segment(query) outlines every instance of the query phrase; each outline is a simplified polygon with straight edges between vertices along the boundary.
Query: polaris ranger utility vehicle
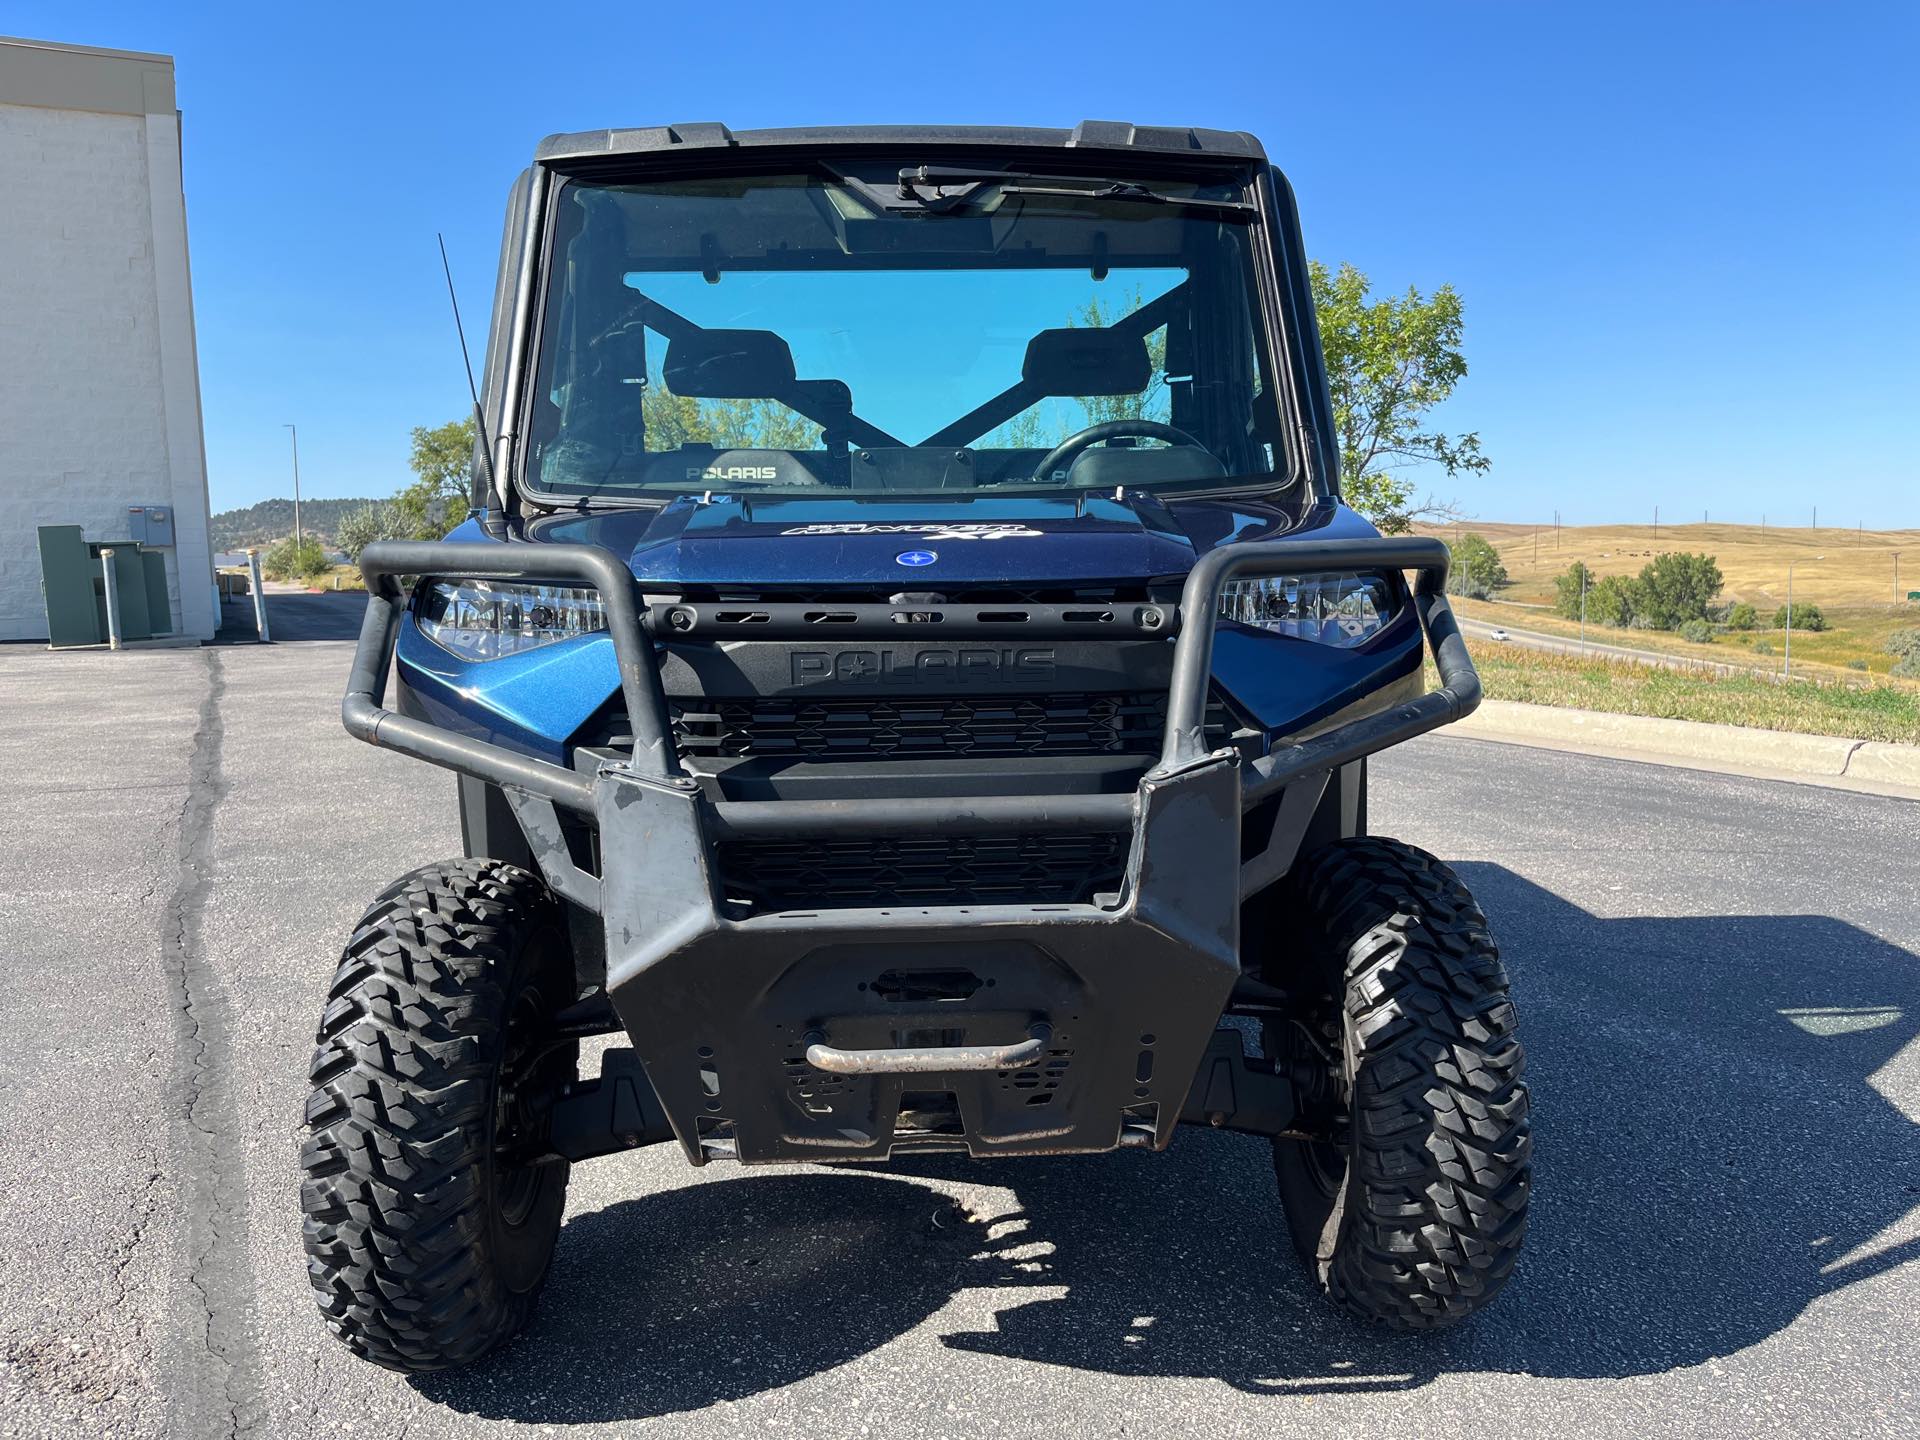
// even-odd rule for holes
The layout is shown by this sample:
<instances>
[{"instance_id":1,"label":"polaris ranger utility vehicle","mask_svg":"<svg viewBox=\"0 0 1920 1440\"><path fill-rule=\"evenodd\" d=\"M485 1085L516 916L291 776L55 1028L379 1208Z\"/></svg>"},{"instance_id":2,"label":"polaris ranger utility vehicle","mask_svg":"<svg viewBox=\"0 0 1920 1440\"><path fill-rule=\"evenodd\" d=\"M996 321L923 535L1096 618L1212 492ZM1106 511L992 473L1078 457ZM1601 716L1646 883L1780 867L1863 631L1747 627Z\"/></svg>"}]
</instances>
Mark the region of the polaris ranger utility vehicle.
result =
<instances>
[{"instance_id":1,"label":"polaris ranger utility vehicle","mask_svg":"<svg viewBox=\"0 0 1920 1440\"><path fill-rule=\"evenodd\" d=\"M555 1244L572 1163L671 1141L691 1164L868 1161L929 1149L1002 1157L1165 1149L1184 1122L1270 1137L1287 1224L1318 1286L1351 1314L1399 1328L1458 1322L1502 1288L1523 1237L1529 1170L1527 1101L1506 978L1482 914L1453 872L1428 854L1367 833L1367 756L1468 713L1480 687L1444 596L1448 554L1437 540L1382 537L1340 501L1329 399L1292 192L1249 135L1088 122L1071 129L730 130L712 123L549 138L512 192L486 368L471 517L444 542L371 545L361 563L371 597L343 711L354 736L456 772L466 854L395 880L349 939L317 1036L301 1192L311 1277L330 1327L360 1355L404 1371L469 1363L526 1323ZM583 1076L580 1040L624 1036Z\"/></svg>"}]
</instances>

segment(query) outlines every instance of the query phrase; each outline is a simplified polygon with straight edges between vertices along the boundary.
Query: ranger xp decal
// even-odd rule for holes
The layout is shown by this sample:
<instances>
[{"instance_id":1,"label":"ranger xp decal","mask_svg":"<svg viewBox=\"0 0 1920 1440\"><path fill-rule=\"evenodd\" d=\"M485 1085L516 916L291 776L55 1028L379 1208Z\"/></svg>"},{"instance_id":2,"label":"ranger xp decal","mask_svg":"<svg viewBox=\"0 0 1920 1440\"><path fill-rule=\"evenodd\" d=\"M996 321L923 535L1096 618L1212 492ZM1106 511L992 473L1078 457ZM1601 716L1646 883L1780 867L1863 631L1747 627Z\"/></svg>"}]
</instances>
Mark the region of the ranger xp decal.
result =
<instances>
[{"instance_id":1,"label":"ranger xp decal","mask_svg":"<svg viewBox=\"0 0 1920 1440\"><path fill-rule=\"evenodd\" d=\"M931 541L948 540L988 540L1008 538L1040 538L1043 533L1020 522L987 522L950 524L838 522L810 524L786 529L779 533L785 536L910 535Z\"/></svg>"}]
</instances>

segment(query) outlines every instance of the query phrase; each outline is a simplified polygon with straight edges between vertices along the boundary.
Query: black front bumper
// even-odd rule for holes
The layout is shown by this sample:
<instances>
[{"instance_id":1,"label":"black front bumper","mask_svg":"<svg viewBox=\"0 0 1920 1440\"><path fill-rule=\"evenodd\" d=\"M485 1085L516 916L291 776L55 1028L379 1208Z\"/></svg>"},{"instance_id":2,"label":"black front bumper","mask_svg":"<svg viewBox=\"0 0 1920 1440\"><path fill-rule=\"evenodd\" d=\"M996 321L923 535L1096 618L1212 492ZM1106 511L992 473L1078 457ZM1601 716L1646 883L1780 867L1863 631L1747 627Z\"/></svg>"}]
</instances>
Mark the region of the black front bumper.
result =
<instances>
[{"instance_id":1,"label":"black front bumper","mask_svg":"<svg viewBox=\"0 0 1920 1440\"><path fill-rule=\"evenodd\" d=\"M1379 539L1228 546L1204 556L1187 579L1180 606L1115 607L1114 640L1175 636L1161 757L1131 793L1067 793L925 798L721 800L704 793L678 762L650 630L682 640L726 621L682 604L639 615L630 574L609 551L573 545L381 543L361 557L371 600L342 713L354 735L503 787L554 890L604 917L608 993L689 1160L729 1156L748 1162L880 1158L899 1148L962 1148L977 1156L1166 1146L1239 972L1238 915L1243 894L1277 877L1285 858L1242 861L1241 814L1291 788L1317 795L1334 768L1459 717L1477 705L1480 688L1444 595L1448 551L1437 540ZM604 596L634 742L632 756L583 775L389 712L380 702L406 600L403 574L589 584ZM1253 759L1205 744L1212 632L1221 584L1236 573L1416 569L1415 605L1440 671L1442 689ZM1119 894L1073 904L961 904L736 914L719 886L717 846L759 836L818 842L854 835L997 835L1039 830L1122 835L1129 855ZM964 617L972 634L1085 636L1084 622L1034 610ZM577 866L554 807L585 814L599 830L599 875ZM885 611L839 622L835 636L899 636ZM753 622L767 631L808 621L784 615Z\"/></svg>"}]
</instances>

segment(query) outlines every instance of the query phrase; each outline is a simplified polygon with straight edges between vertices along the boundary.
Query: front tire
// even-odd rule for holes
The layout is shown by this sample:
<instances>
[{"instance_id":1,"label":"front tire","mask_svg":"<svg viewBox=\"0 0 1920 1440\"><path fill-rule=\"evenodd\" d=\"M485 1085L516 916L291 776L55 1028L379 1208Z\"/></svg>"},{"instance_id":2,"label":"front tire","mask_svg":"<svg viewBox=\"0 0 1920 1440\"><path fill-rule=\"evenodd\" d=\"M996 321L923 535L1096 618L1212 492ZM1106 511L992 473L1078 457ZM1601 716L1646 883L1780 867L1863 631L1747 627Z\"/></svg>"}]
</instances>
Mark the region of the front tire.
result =
<instances>
[{"instance_id":1,"label":"front tire","mask_svg":"<svg viewBox=\"0 0 1920 1440\"><path fill-rule=\"evenodd\" d=\"M525 1097L563 1083L577 1068L577 1043L551 1043L545 1021L573 1000L573 975L563 916L544 884L526 871L493 860L465 860L419 869L378 896L348 942L330 991L311 1068L301 1195L309 1276L329 1328L356 1353L390 1369L421 1373L468 1364L506 1341L527 1322L545 1276L562 1218L569 1172L566 1163L516 1164L514 1144L526 1127Z\"/></svg>"},{"instance_id":2,"label":"front tire","mask_svg":"<svg viewBox=\"0 0 1920 1440\"><path fill-rule=\"evenodd\" d=\"M1507 978L1482 913L1452 870L1424 851L1386 839L1367 837L1338 841L1307 858L1289 882L1286 899L1307 926L1305 951L1294 971L1274 976L1307 1003L1300 1021L1269 1024L1266 1052L1326 1081L1304 1089L1303 1121L1328 1139L1274 1141L1275 1167L1293 1241L1328 1298L1356 1317L1399 1330L1428 1329L1458 1324L1492 1299L1510 1277L1524 1237L1530 1181L1529 1103Z\"/></svg>"}]
</instances>

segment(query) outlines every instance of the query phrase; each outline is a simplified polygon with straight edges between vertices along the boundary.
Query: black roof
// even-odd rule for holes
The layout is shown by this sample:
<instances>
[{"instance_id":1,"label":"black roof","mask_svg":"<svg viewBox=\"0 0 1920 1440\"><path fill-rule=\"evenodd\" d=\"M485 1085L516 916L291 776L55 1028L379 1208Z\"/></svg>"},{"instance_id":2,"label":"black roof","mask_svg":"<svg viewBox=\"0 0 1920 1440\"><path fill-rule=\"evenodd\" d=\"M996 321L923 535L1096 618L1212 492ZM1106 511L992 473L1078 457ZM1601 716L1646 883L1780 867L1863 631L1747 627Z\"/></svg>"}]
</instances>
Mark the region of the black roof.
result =
<instances>
[{"instance_id":1,"label":"black roof","mask_svg":"<svg viewBox=\"0 0 1920 1440\"><path fill-rule=\"evenodd\" d=\"M535 161L546 162L715 149L756 147L813 150L835 147L945 147L987 149L1084 149L1243 162L1265 160L1264 150L1252 134L1191 127L1135 125L1129 122L1088 120L1066 128L966 126L830 126L733 131L717 121L579 132L549 136L538 145Z\"/></svg>"}]
</instances>

